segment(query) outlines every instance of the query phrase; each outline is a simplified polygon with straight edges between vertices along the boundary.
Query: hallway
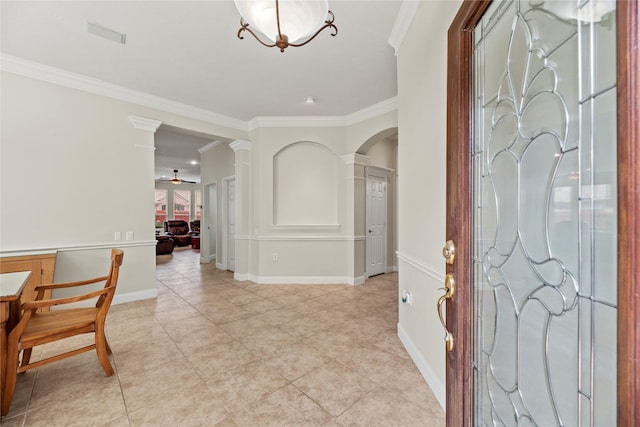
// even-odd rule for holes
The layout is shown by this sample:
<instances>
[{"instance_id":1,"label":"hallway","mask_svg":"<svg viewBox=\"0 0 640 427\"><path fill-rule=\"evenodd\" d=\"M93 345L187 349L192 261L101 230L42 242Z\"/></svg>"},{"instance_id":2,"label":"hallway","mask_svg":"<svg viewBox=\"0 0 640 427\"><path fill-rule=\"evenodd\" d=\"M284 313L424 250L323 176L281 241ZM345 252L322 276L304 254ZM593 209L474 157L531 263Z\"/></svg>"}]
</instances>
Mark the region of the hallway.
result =
<instances>
[{"instance_id":1,"label":"hallway","mask_svg":"<svg viewBox=\"0 0 640 427\"><path fill-rule=\"evenodd\" d=\"M59 426L63 425L156 426L439 426L444 425L444 413L397 337L398 297L397 273L375 276L361 286L337 285L260 285L232 280L232 273L215 269L214 264L200 265L198 253L188 248L176 248L173 254L157 257L157 278L158 298L113 306L107 319L107 331L113 352L111 359L117 374L107 379L92 352L39 368L19 377L16 393L9 415L2 420L2 426Z\"/></svg>"}]
</instances>

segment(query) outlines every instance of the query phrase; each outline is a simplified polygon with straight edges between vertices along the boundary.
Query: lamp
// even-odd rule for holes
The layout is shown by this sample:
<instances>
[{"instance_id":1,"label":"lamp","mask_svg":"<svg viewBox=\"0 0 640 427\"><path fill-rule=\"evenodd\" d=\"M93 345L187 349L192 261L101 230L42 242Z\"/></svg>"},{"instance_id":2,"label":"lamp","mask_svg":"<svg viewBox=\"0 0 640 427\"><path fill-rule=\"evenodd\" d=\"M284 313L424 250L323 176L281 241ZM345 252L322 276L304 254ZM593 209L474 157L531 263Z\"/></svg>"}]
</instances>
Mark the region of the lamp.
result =
<instances>
[{"instance_id":1,"label":"lamp","mask_svg":"<svg viewBox=\"0 0 640 427\"><path fill-rule=\"evenodd\" d=\"M331 28L335 31L331 35L337 35L338 30L334 23L334 14L328 10L328 0L234 0L237 9L241 16L240 22L242 27L237 32L238 39L244 39L243 32L247 31L255 37L258 42L267 47L278 47L282 53L289 46L298 47L307 44L326 28ZM271 43L261 40L254 30L262 34L269 39Z\"/></svg>"},{"instance_id":2,"label":"lamp","mask_svg":"<svg viewBox=\"0 0 640 427\"><path fill-rule=\"evenodd\" d=\"M174 169L174 176L172 177L170 182L173 184L177 185L181 183L183 181L177 176L178 170Z\"/></svg>"}]
</instances>

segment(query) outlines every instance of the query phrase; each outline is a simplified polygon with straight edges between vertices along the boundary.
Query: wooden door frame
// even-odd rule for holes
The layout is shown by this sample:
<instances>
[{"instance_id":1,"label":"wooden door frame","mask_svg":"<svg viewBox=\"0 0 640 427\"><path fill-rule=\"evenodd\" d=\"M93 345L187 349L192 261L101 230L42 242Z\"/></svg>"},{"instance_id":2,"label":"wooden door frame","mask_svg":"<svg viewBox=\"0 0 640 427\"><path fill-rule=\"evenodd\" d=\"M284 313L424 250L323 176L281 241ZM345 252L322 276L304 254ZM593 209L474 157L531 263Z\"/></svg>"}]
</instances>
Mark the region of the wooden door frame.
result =
<instances>
[{"instance_id":1,"label":"wooden door frame","mask_svg":"<svg viewBox=\"0 0 640 427\"><path fill-rule=\"evenodd\" d=\"M469 193L471 188L470 149L472 138L472 76L473 30L492 0L464 0L448 31L447 132L447 189L446 238L456 242L456 257L454 265L446 265L446 272L453 274L458 284L455 297L447 302L447 324L455 339L455 351L446 354L446 369L447 391L446 402L448 426L468 426L473 420L472 408L471 325L470 313L471 305L471 225ZM636 0L617 2L616 18L617 58L618 216L618 304L617 353L617 422L619 426L640 426L640 407L635 403L640 401L640 214L640 74L640 8Z\"/></svg>"}]
</instances>

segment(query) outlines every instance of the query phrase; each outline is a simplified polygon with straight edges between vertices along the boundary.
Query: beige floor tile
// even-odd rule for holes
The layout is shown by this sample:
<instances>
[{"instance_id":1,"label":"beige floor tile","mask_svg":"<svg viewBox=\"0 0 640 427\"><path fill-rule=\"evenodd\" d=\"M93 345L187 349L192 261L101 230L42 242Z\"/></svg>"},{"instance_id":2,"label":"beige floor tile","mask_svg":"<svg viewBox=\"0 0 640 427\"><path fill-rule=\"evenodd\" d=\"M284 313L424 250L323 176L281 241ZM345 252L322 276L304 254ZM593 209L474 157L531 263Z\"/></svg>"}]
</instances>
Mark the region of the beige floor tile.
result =
<instances>
[{"instance_id":1,"label":"beige floor tile","mask_svg":"<svg viewBox=\"0 0 640 427\"><path fill-rule=\"evenodd\" d=\"M228 411L233 414L241 410L285 385L288 382L272 368L267 366L259 360L256 360L247 364L234 369L207 381L207 385L215 399L220 400Z\"/></svg>"},{"instance_id":2,"label":"beige floor tile","mask_svg":"<svg viewBox=\"0 0 640 427\"><path fill-rule=\"evenodd\" d=\"M276 326L303 317L301 313L294 311L287 307L283 307L278 309L272 310L259 315L257 316L261 319L273 326Z\"/></svg>"},{"instance_id":3,"label":"beige floor tile","mask_svg":"<svg viewBox=\"0 0 640 427\"><path fill-rule=\"evenodd\" d=\"M325 364L293 382L293 384L327 411L334 416L338 416L369 392L374 387L374 383L365 378L354 371L345 367L334 361L330 361Z\"/></svg>"},{"instance_id":4,"label":"beige floor tile","mask_svg":"<svg viewBox=\"0 0 640 427\"><path fill-rule=\"evenodd\" d=\"M365 343L359 341L347 333L342 332L341 330L332 329L318 332L317 334L303 340L302 342L314 348L320 352L332 358L340 356L341 354L349 352Z\"/></svg>"},{"instance_id":5,"label":"beige floor tile","mask_svg":"<svg viewBox=\"0 0 640 427\"><path fill-rule=\"evenodd\" d=\"M213 426L227 418L228 414L219 400L215 399L208 388L202 382L188 387L182 387L173 391L170 395L154 402L142 408L130 412L131 426L185 426Z\"/></svg>"},{"instance_id":6,"label":"beige floor tile","mask_svg":"<svg viewBox=\"0 0 640 427\"><path fill-rule=\"evenodd\" d=\"M258 314L281 308L282 306L270 300L265 299L261 299L245 304L240 305L243 309L252 313Z\"/></svg>"},{"instance_id":7,"label":"beige floor tile","mask_svg":"<svg viewBox=\"0 0 640 427\"><path fill-rule=\"evenodd\" d=\"M138 345L132 345L128 351L118 352L114 350L113 357L115 361L116 368L121 375L128 375L161 366L167 363L184 359L183 354L173 342L168 338L164 340L157 340L150 343L145 343Z\"/></svg>"},{"instance_id":8,"label":"beige floor tile","mask_svg":"<svg viewBox=\"0 0 640 427\"><path fill-rule=\"evenodd\" d=\"M227 333L237 339L247 335L255 334L272 329L272 326L257 316L251 316L220 325L220 328Z\"/></svg>"},{"instance_id":9,"label":"beige floor tile","mask_svg":"<svg viewBox=\"0 0 640 427\"><path fill-rule=\"evenodd\" d=\"M375 427L388 427L392 426L413 427L431 427L444 426L444 419L440 416L418 407L407 401L399 398L395 395L383 389L375 389L351 407L338 418L338 424L344 426L349 426L358 427L362 426Z\"/></svg>"},{"instance_id":10,"label":"beige floor tile","mask_svg":"<svg viewBox=\"0 0 640 427\"><path fill-rule=\"evenodd\" d=\"M290 335L281 331L275 327L271 327L271 329L265 330L258 333L239 338L242 344L252 351L257 356L263 359L279 353L280 349L291 344L297 340Z\"/></svg>"},{"instance_id":11,"label":"beige floor tile","mask_svg":"<svg viewBox=\"0 0 640 427\"><path fill-rule=\"evenodd\" d=\"M277 326L282 331L290 335L297 340L303 339L313 335L327 328L327 325L321 322L308 317L302 317Z\"/></svg>"},{"instance_id":12,"label":"beige floor tile","mask_svg":"<svg viewBox=\"0 0 640 427\"><path fill-rule=\"evenodd\" d=\"M335 285L264 285L233 280L233 273L216 269L214 264L200 264L197 250L176 247L173 255L156 257L158 298L112 306L107 321L106 332L114 353L110 358L116 374L107 378L93 351L41 367L19 377L17 390L9 415L0 421L3 426L99 425L116 427L133 425L150 426L183 426L196 425L226 427L251 426L380 426L444 425L444 413L397 336L398 308L397 273L369 278L363 286ZM94 339L89 335L34 350L33 360Z\"/></svg>"},{"instance_id":13,"label":"beige floor tile","mask_svg":"<svg viewBox=\"0 0 640 427\"><path fill-rule=\"evenodd\" d=\"M329 308L309 315L309 319L310 318L317 320L327 325L332 326L336 326L341 324L352 319L352 315L347 312L340 310L336 308Z\"/></svg>"},{"instance_id":14,"label":"beige floor tile","mask_svg":"<svg viewBox=\"0 0 640 427\"><path fill-rule=\"evenodd\" d=\"M321 426L332 420L332 416L292 385L286 385L264 398L254 403L247 408L232 417L238 427L270 426L274 427L291 426Z\"/></svg>"},{"instance_id":15,"label":"beige floor tile","mask_svg":"<svg viewBox=\"0 0 640 427\"><path fill-rule=\"evenodd\" d=\"M223 324L247 317L255 315L239 306L229 303L229 306L211 311L204 311L200 309L201 313L216 324L219 325Z\"/></svg>"},{"instance_id":16,"label":"beige floor tile","mask_svg":"<svg viewBox=\"0 0 640 427\"><path fill-rule=\"evenodd\" d=\"M133 411L151 404L160 400L168 401L174 398L183 389L196 384L201 384L201 379L195 370L187 363L182 361L164 364L155 368L127 375L121 375L120 378L122 390L128 411Z\"/></svg>"},{"instance_id":17,"label":"beige floor tile","mask_svg":"<svg viewBox=\"0 0 640 427\"><path fill-rule=\"evenodd\" d=\"M117 374L107 378L99 363L82 364L81 368L70 368L64 363L71 361L73 357L62 361L38 368L28 410L37 409L57 403L61 400L67 401L84 398L84 396L91 396L99 398L100 390L110 391L119 390L119 384Z\"/></svg>"},{"instance_id":18,"label":"beige floor tile","mask_svg":"<svg viewBox=\"0 0 640 427\"><path fill-rule=\"evenodd\" d=\"M210 347L221 344L227 343L233 340L232 336L228 334L219 327L211 323L209 327L192 330L185 328L182 333L178 333L173 339L174 342L185 355L193 355Z\"/></svg>"},{"instance_id":19,"label":"beige floor tile","mask_svg":"<svg viewBox=\"0 0 640 427\"><path fill-rule=\"evenodd\" d=\"M418 370L412 362L408 362L398 369L396 371L395 375L388 377L382 386L399 397L416 405L422 408L436 413L440 413L444 417L444 412L422 376Z\"/></svg>"},{"instance_id":20,"label":"beige floor tile","mask_svg":"<svg viewBox=\"0 0 640 427\"><path fill-rule=\"evenodd\" d=\"M200 352L186 355L194 368L202 378L208 379L212 378L257 359L253 353L239 342L234 340L229 342L204 349Z\"/></svg>"},{"instance_id":21,"label":"beige floor tile","mask_svg":"<svg viewBox=\"0 0 640 427\"><path fill-rule=\"evenodd\" d=\"M32 370L17 376L15 389L10 409L6 417L9 418L17 417L23 419L20 415L26 412L33 389L36 377L36 370ZM4 420L2 424L4 427ZM11 422L16 422L15 420Z\"/></svg>"},{"instance_id":22,"label":"beige floor tile","mask_svg":"<svg viewBox=\"0 0 640 427\"><path fill-rule=\"evenodd\" d=\"M87 378L75 377L70 374L65 380L59 379L55 381L36 382L30 404L25 421L25 426L48 426L55 425L57 420L64 420L63 425L74 426L100 425L126 415L126 411L117 376L94 378Z\"/></svg>"},{"instance_id":23,"label":"beige floor tile","mask_svg":"<svg viewBox=\"0 0 640 427\"><path fill-rule=\"evenodd\" d=\"M396 372L404 366L405 359L393 354L373 346L364 346L353 349L351 352L340 354L335 360L341 364L357 372L361 375L378 384L384 381L389 377L396 374Z\"/></svg>"},{"instance_id":24,"label":"beige floor tile","mask_svg":"<svg viewBox=\"0 0 640 427\"><path fill-rule=\"evenodd\" d=\"M270 358L264 359L265 364L272 367L278 371L278 373L288 380L293 381L297 379L328 362L330 358L324 354L316 350L311 347L301 343L295 343L281 349L276 356Z\"/></svg>"},{"instance_id":25,"label":"beige floor tile","mask_svg":"<svg viewBox=\"0 0 640 427\"><path fill-rule=\"evenodd\" d=\"M7 416L2 419L2 427L23 427L25 418L26 418L26 414L25 413L21 413L17 415L13 415L12 416L11 411Z\"/></svg>"},{"instance_id":26,"label":"beige floor tile","mask_svg":"<svg viewBox=\"0 0 640 427\"><path fill-rule=\"evenodd\" d=\"M281 306L288 306L298 304L310 298L296 293L289 292L284 294L269 298L269 300Z\"/></svg>"}]
</instances>

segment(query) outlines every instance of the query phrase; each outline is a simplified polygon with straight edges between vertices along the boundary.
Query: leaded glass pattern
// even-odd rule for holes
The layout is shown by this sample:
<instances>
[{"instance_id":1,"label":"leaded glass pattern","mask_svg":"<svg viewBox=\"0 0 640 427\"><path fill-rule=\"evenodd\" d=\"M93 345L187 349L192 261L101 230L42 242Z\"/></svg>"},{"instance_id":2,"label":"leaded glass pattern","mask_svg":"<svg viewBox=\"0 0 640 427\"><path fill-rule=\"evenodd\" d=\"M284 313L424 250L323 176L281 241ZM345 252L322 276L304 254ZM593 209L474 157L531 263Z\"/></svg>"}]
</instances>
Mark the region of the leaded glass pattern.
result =
<instances>
[{"instance_id":1,"label":"leaded glass pattern","mask_svg":"<svg viewBox=\"0 0 640 427\"><path fill-rule=\"evenodd\" d=\"M616 397L616 234L617 230L616 173L615 2L582 0L554 2L528 1L494 1L474 31L474 140L472 148L473 289L474 348L472 357L476 425L599 426L615 425Z\"/></svg>"}]
</instances>

